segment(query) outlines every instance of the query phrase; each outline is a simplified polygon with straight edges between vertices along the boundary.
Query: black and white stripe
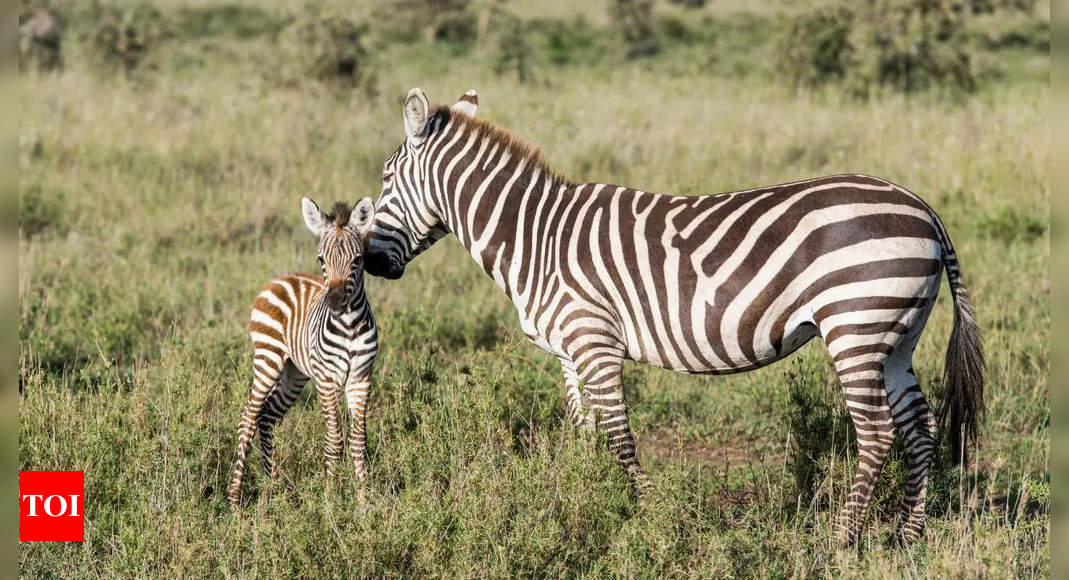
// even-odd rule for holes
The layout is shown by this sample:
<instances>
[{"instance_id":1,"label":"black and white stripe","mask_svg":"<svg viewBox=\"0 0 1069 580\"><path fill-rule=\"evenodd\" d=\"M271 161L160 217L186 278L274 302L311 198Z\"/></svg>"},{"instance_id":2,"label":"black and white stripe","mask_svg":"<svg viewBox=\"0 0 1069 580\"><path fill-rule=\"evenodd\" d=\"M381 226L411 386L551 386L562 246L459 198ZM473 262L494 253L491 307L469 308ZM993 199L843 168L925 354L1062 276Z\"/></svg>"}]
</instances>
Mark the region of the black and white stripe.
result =
<instances>
[{"instance_id":1,"label":"black and white stripe","mask_svg":"<svg viewBox=\"0 0 1069 580\"><path fill-rule=\"evenodd\" d=\"M413 89L404 102L405 141L384 164L383 188L369 245L368 272L391 278L400 277L406 263L447 233L454 233L475 260L516 305L523 330L532 341L561 360L570 417L579 425L596 425L607 432L609 445L640 491L647 481L637 459L620 378L623 360L636 360L688 373L735 373L762 367L783 358L814 337L822 336L834 361L858 435L860 460L853 485L840 517L844 543L856 541L877 478L897 432L903 435L910 467L902 522L895 537L908 542L920 535L924 522L924 497L936 423L912 369L911 358L937 294L944 266L955 301L955 327L947 357L948 413L955 453L963 452L963 439L975 439L982 402L982 356L978 330L948 235L933 211L913 193L885 180L863 175L840 175L718 195L691 197L665 195L601 183L572 183L551 172L536 151L494 125L474 118L477 100L471 91L452 107L431 109L421 90Z\"/></svg>"},{"instance_id":2,"label":"black and white stripe","mask_svg":"<svg viewBox=\"0 0 1069 580\"><path fill-rule=\"evenodd\" d=\"M366 472L366 438L365 421L373 365L378 349L377 328L363 286L363 257L366 238L374 213L374 204L368 197L352 208L343 203L336 204L333 214L324 215L315 203L306 198L302 202L305 224L319 238L318 255L325 278L301 274L284 275L266 285L254 303L249 329L254 351L252 388L238 427L238 455L228 496L230 503L238 505L247 454L255 431L259 431L264 472L277 475L273 457L272 430L295 402L309 378L314 379L326 424L325 457L328 476L334 476L343 445L339 424L339 391L343 391L350 418L350 449L358 477L364 479Z\"/></svg>"}]
</instances>

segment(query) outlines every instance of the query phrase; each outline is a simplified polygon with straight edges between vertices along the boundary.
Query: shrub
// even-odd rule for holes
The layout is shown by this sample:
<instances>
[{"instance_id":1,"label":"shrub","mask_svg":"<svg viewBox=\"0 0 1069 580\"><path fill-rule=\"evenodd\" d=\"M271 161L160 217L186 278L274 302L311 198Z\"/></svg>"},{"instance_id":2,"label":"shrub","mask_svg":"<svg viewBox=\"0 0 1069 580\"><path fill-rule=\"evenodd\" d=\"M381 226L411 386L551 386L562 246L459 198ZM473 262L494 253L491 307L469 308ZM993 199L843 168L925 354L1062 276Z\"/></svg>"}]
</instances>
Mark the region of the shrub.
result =
<instances>
[{"instance_id":1,"label":"shrub","mask_svg":"<svg viewBox=\"0 0 1069 580\"><path fill-rule=\"evenodd\" d=\"M55 191L46 193L39 184L33 184L23 189L19 196L19 227L23 235L30 238L50 230L62 235L66 230L61 221L61 209L63 205L63 196L61 192Z\"/></svg>"},{"instance_id":2,"label":"shrub","mask_svg":"<svg viewBox=\"0 0 1069 580\"><path fill-rule=\"evenodd\" d=\"M245 39L263 36L275 38L288 23L287 18L259 7L235 4L183 7L177 13L177 27L182 35L190 38L228 36Z\"/></svg>"},{"instance_id":3,"label":"shrub","mask_svg":"<svg viewBox=\"0 0 1069 580\"><path fill-rule=\"evenodd\" d=\"M992 13L1002 11L1016 11L1030 14L1034 12L1036 0L967 0L968 7L974 14Z\"/></svg>"},{"instance_id":4,"label":"shrub","mask_svg":"<svg viewBox=\"0 0 1069 580\"><path fill-rule=\"evenodd\" d=\"M545 41L544 53L551 64L559 66L568 64L581 60L585 56L592 60L600 56L600 51L596 50L598 43L599 35L586 18L580 14L571 21L556 20L540 23Z\"/></svg>"},{"instance_id":5,"label":"shrub","mask_svg":"<svg viewBox=\"0 0 1069 580\"><path fill-rule=\"evenodd\" d=\"M998 210L978 217L975 223L975 227L981 235L1007 243L1014 242L1018 240L1030 241L1043 236L1047 229L1047 224L1040 218L1011 206L1001 206Z\"/></svg>"},{"instance_id":6,"label":"shrub","mask_svg":"<svg viewBox=\"0 0 1069 580\"><path fill-rule=\"evenodd\" d=\"M845 7L826 7L811 12L794 23L781 41L781 72L786 75L794 86L817 86L832 80L841 80L850 67L853 49L850 42L850 33L854 23L855 12Z\"/></svg>"},{"instance_id":7,"label":"shrub","mask_svg":"<svg viewBox=\"0 0 1069 580\"><path fill-rule=\"evenodd\" d=\"M833 476L830 470L833 464L845 465L856 440L851 429L851 421L843 406L841 391L837 383L829 385L823 361L810 361L802 357L796 357L791 362L791 367L786 376L792 405L789 414L790 446L788 450L787 466L795 480L797 504L804 507L820 502L824 508L830 503L830 498L821 494L820 488L825 479ZM850 475L844 472L838 477L849 482Z\"/></svg>"},{"instance_id":8,"label":"shrub","mask_svg":"<svg viewBox=\"0 0 1069 580\"><path fill-rule=\"evenodd\" d=\"M391 42L400 39L429 42L440 41L463 45L471 44L476 39L478 25L476 16L470 9L470 0L394 0L381 3L375 12L376 31L385 39Z\"/></svg>"},{"instance_id":9,"label":"shrub","mask_svg":"<svg viewBox=\"0 0 1069 580\"><path fill-rule=\"evenodd\" d=\"M502 32L498 37L495 64L495 73L500 74L515 74L520 83L525 83L532 79L532 65L530 57L532 50L528 37L527 24L520 18L510 14L504 16L503 21L500 26Z\"/></svg>"},{"instance_id":10,"label":"shrub","mask_svg":"<svg viewBox=\"0 0 1069 580\"><path fill-rule=\"evenodd\" d=\"M654 32L652 13L653 0L612 0L609 8L610 12L610 18L618 35L623 41L626 47L626 56L630 59L650 56L660 51L660 44Z\"/></svg>"},{"instance_id":11,"label":"shrub","mask_svg":"<svg viewBox=\"0 0 1069 580\"><path fill-rule=\"evenodd\" d=\"M37 5L24 3L19 15L19 63L21 71L34 68L43 72L63 67L62 51L62 41L66 24L61 14L50 6L47 2Z\"/></svg>"},{"instance_id":12,"label":"shrub","mask_svg":"<svg viewBox=\"0 0 1069 580\"><path fill-rule=\"evenodd\" d=\"M934 87L944 87L969 91L976 88L976 73L967 47L966 20L970 14L962 0L874 0L849 8L822 8L802 17L780 44L781 69L796 87L823 85L832 81L845 80L847 88L857 96L867 96L875 86L907 93Z\"/></svg>"},{"instance_id":13,"label":"shrub","mask_svg":"<svg viewBox=\"0 0 1069 580\"><path fill-rule=\"evenodd\" d=\"M148 4L139 4L131 6L118 6L94 4L91 10L93 29L90 34L93 46L96 50L97 60L106 67L115 68L126 74L139 67L151 50L167 37L167 28L163 15L157 8Z\"/></svg>"},{"instance_id":14,"label":"shrub","mask_svg":"<svg viewBox=\"0 0 1069 580\"><path fill-rule=\"evenodd\" d=\"M706 0L669 0L670 3L684 7L684 8L693 9L703 8L706 4Z\"/></svg>"},{"instance_id":15,"label":"shrub","mask_svg":"<svg viewBox=\"0 0 1069 580\"><path fill-rule=\"evenodd\" d=\"M854 42L860 49L857 54L859 61L857 74L864 90L873 85L885 86L901 92L912 92L934 86L944 86L966 90L975 90L975 77L966 44L965 31L966 10L961 0L924 0L917 2L902 0L878 0L863 6Z\"/></svg>"},{"instance_id":16,"label":"shrub","mask_svg":"<svg viewBox=\"0 0 1069 580\"><path fill-rule=\"evenodd\" d=\"M365 28L344 17L329 16L305 18L297 22L284 32L282 44L290 62L296 65L298 74L347 87L362 86L370 90L374 77L367 50L364 44Z\"/></svg>"}]
</instances>

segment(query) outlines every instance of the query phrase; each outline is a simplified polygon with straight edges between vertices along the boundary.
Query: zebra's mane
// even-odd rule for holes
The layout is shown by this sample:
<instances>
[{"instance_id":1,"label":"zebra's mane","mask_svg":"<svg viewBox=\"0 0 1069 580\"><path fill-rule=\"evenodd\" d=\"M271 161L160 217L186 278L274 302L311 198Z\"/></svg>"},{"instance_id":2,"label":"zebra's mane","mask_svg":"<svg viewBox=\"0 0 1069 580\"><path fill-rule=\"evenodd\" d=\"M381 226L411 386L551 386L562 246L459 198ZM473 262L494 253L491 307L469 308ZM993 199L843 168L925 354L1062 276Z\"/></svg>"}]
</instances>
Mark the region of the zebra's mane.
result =
<instances>
[{"instance_id":1,"label":"zebra's mane","mask_svg":"<svg viewBox=\"0 0 1069 580\"><path fill-rule=\"evenodd\" d=\"M490 139L492 144L499 144L505 147L512 155L526 160L529 167L537 168L541 172L551 177L553 181L563 184L571 184L570 180L551 169L545 160L541 149L493 122L485 119L473 118L463 114L457 114L447 106L439 106L434 112L431 118L434 123L428 123L429 127L433 126L436 130L446 126L450 120L454 121L466 135L469 131L476 131Z\"/></svg>"},{"instance_id":2,"label":"zebra's mane","mask_svg":"<svg viewBox=\"0 0 1069 580\"><path fill-rule=\"evenodd\" d=\"M327 222L333 222L338 227L345 227L348 223L350 219L352 208L347 203L339 201L334 204L333 213L325 215Z\"/></svg>"}]
</instances>

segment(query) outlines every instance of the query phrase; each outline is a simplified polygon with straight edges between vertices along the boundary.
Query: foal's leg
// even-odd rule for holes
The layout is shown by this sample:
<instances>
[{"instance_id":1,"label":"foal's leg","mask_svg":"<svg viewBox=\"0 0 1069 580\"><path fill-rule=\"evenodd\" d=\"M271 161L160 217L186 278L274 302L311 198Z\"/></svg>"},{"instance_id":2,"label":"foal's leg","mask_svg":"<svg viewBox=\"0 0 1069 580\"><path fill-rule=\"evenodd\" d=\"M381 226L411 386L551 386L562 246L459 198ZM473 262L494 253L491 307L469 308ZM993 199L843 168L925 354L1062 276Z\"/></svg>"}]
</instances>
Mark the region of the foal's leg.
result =
<instances>
[{"instance_id":1,"label":"foal's leg","mask_svg":"<svg viewBox=\"0 0 1069 580\"><path fill-rule=\"evenodd\" d=\"M337 460L341 454L343 443L340 429L339 404L338 398L339 396L338 387L331 379L316 380L317 395L320 401L326 427L324 450L327 478L333 478L336 474Z\"/></svg>"},{"instance_id":2,"label":"foal's leg","mask_svg":"<svg viewBox=\"0 0 1069 580\"><path fill-rule=\"evenodd\" d=\"M370 376L360 376L355 379L351 378L345 388L346 405L348 409L350 424L349 443L351 456L354 462L356 477L361 480L365 479L367 470L366 463L366 414L371 385Z\"/></svg>"},{"instance_id":3,"label":"foal's leg","mask_svg":"<svg viewBox=\"0 0 1069 580\"><path fill-rule=\"evenodd\" d=\"M274 353L265 352L258 349L253 358L253 385L247 402L244 408L237 432L238 440L238 455L227 495L228 501L236 507L240 499L241 486L249 448L260 418L264 402L278 381L282 370L283 360Z\"/></svg>"},{"instance_id":4,"label":"foal's leg","mask_svg":"<svg viewBox=\"0 0 1069 580\"><path fill-rule=\"evenodd\" d=\"M290 360L284 366L277 386L271 393L264 406L259 424L259 434L262 464L264 472L270 474L273 479L278 476L277 464L273 461L274 450L273 441L273 431L296 401L308 380L307 376L300 372Z\"/></svg>"}]
</instances>

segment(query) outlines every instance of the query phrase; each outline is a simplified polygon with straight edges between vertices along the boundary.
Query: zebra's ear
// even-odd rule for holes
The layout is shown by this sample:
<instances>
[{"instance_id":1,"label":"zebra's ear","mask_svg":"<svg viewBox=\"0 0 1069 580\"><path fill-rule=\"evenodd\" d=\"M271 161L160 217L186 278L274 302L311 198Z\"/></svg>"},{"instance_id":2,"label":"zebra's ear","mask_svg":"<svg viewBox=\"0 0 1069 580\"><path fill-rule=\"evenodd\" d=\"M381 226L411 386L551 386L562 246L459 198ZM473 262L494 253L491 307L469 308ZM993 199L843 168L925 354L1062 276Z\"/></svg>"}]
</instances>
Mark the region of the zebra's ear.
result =
<instances>
[{"instance_id":1,"label":"zebra's ear","mask_svg":"<svg viewBox=\"0 0 1069 580\"><path fill-rule=\"evenodd\" d=\"M407 138L417 143L423 139L423 132L427 122L429 114L429 104L427 98L421 89L417 87L410 90L404 101L403 110L404 125Z\"/></svg>"},{"instance_id":2,"label":"zebra's ear","mask_svg":"<svg viewBox=\"0 0 1069 580\"><path fill-rule=\"evenodd\" d=\"M321 236L324 229L324 217L321 211L315 202L306 197L302 199L302 212L306 227L317 237Z\"/></svg>"},{"instance_id":3,"label":"zebra's ear","mask_svg":"<svg viewBox=\"0 0 1069 580\"><path fill-rule=\"evenodd\" d=\"M374 217L375 209L374 201L369 197L365 197L358 202L351 213L349 223L355 230L363 235L370 231Z\"/></svg>"},{"instance_id":4,"label":"zebra's ear","mask_svg":"<svg viewBox=\"0 0 1069 580\"><path fill-rule=\"evenodd\" d=\"M473 89L468 91L457 100L456 104L452 105L451 110L465 115L474 118L478 107L478 97L476 91Z\"/></svg>"}]
</instances>

